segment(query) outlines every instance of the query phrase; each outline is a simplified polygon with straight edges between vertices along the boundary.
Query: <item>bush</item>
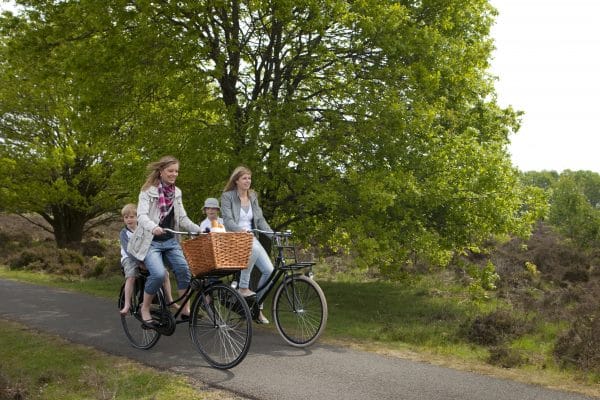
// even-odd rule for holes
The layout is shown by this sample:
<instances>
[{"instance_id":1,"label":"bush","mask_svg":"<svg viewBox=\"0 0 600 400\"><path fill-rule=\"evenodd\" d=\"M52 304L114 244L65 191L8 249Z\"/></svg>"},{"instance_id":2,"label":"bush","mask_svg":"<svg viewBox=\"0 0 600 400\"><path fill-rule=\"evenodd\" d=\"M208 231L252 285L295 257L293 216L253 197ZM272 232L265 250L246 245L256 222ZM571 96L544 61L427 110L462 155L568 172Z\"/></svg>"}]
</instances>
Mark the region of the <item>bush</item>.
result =
<instances>
[{"instance_id":1,"label":"bush","mask_svg":"<svg viewBox=\"0 0 600 400\"><path fill-rule=\"evenodd\" d=\"M58 260L59 264L64 265L72 264L83 265L85 261L83 255L79 251L71 249L58 249Z\"/></svg>"},{"instance_id":2,"label":"bush","mask_svg":"<svg viewBox=\"0 0 600 400\"><path fill-rule=\"evenodd\" d=\"M527 362L527 358L518 350L502 346L498 346L490 349L490 354L488 359L488 363L505 368L512 368L520 366Z\"/></svg>"},{"instance_id":3,"label":"bush","mask_svg":"<svg viewBox=\"0 0 600 400\"><path fill-rule=\"evenodd\" d=\"M5 255L8 254L13 253L24 247L29 245L33 242L33 238L31 236L24 233L17 233L9 234L5 232L0 231L0 252Z\"/></svg>"},{"instance_id":4,"label":"bush","mask_svg":"<svg viewBox=\"0 0 600 400\"><path fill-rule=\"evenodd\" d=\"M95 240L90 241L82 242L81 249L83 256L88 257L99 257L103 256L106 250L106 246L99 241Z\"/></svg>"},{"instance_id":5,"label":"bush","mask_svg":"<svg viewBox=\"0 0 600 400\"><path fill-rule=\"evenodd\" d=\"M566 271L563 276L563 280L565 281L572 282L588 282L589 280L589 273L585 270L581 268L575 268Z\"/></svg>"},{"instance_id":6,"label":"bush","mask_svg":"<svg viewBox=\"0 0 600 400\"><path fill-rule=\"evenodd\" d=\"M465 333L468 340L474 343L487 346L496 346L510 339L517 337L525 332L526 321L516 317L508 311L504 310L498 310L487 315L477 317L471 322L468 325Z\"/></svg>"},{"instance_id":7,"label":"bush","mask_svg":"<svg viewBox=\"0 0 600 400\"><path fill-rule=\"evenodd\" d=\"M584 370L600 373L600 342L597 337L600 337L600 314L598 311L578 317L574 322L569 330L557 339L554 350L554 354L559 363L563 366L572 365Z\"/></svg>"},{"instance_id":8,"label":"bush","mask_svg":"<svg viewBox=\"0 0 600 400\"><path fill-rule=\"evenodd\" d=\"M120 263L120 257L115 254L108 254L104 257L93 257L87 261L81 272L82 277L87 278L105 276L113 275L121 272Z\"/></svg>"},{"instance_id":9,"label":"bush","mask_svg":"<svg viewBox=\"0 0 600 400\"><path fill-rule=\"evenodd\" d=\"M23 269L27 268L32 264L46 265L45 261L43 256L31 250L25 250L8 259L8 266L12 269Z\"/></svg>"},{"instance_id":10,"label":"bush","mask_svg":"<svg viewBox=\"0 0 600 400\"><path fill-rule=\"evenodd\" d=\"M61 274L76 275L80 274L82 267L86 261L84 257L77 251L72 249L57 249L53 244L47 243L38 243L35 245L15 253L6 260L7 265L12 269L24 269L38 271L42 271Z\"/></svg>"},{"instance_id":11,"label":"bush","mask_svg":"<svg viewBox=\"0 0 600 400\"><path fill-rule=\"evenodd\" d=\"M43 271L60 275L80 276L84 278L106 276L117 274L121 276L120 263L120 249L118 238L122 223L121 219L115 224L103 227L103 231L98 231L92 236L87 236L85 240L71 248L59 249L51 235L42 230L30 229L29 225L22 227L23 221L4 215L0 229L0 265L6 265L12 269L20 269L34 271ZM107 237L111 239L103 239Z\"/></svg>"}]
</instances>

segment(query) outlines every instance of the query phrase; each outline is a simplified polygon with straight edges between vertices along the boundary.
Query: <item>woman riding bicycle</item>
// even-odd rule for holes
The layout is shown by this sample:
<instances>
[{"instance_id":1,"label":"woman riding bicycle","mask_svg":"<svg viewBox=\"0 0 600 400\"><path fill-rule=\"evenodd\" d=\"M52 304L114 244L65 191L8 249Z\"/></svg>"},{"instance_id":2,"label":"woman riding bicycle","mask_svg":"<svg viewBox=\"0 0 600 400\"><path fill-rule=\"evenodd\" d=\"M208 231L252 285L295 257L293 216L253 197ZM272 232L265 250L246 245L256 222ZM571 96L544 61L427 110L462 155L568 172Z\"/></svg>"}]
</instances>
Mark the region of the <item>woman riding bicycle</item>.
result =
<instances>
[{"instance_id":1,"label":"woman riding bicycle","mask_svg":"<svg viewBox=\"0 0 600 400\"><path fill-rule=\"evenodd\" d=\"M178 241L172 233L162 230L166 228L177 230L183 229L193 232L200 232L200 227L189 219L183 206L181 190L174 185L179 172L179 161L171 156L164 156L159 161L150 163L147 168L150 172L140 192L137 211L138 221L138 227L129 241L128 252L139 260L143 261L149 272L145 285L141 313L144 324L153 327L155 323L152 319L150 308L155 295L162 285L166 272L163 256L167 259L175 275L180 296L184 294L190 283L191 275L188 265ZM189 301L184 306L181 314L182 318L189 317L190 312Z\"/></svg>"},{"instance_id":2,"label":"woman riding bicycle","mask_svg":"<svg viewBox=\"0 0 600 400\"><path fill-rule=\"evenodd\" d=\"M224 189L221 199L221 210L225 228L229 232L250 231L254 228L271 232L271 228L267 222L259 205L256 193L251 188L251 170L244 166L238 166L231 175ZM249 289L250 275L255 264L261 272L261 276L258 287L262 287L268 279L274 268L269 256L256 237L254 237L250 259L247 268L241 271L239 284L240 294L246 298L256 294ZM269 320L262 314L262 305L256 322L268 324Z\"/></svg>"}]
</instances>

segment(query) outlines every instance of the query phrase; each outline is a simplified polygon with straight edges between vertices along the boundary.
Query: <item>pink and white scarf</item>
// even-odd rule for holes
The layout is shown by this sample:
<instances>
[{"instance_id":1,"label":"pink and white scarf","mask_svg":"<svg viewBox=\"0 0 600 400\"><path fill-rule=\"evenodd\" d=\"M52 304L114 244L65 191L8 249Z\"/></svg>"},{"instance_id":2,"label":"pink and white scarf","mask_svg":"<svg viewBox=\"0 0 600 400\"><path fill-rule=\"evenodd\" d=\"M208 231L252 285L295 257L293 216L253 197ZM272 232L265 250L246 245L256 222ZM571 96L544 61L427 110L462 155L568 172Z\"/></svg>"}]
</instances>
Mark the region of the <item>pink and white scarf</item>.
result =
<instances>
[{"instance_id":1,"label":"pink and white scarf","mask_svg":"<svg viewBox=\"0 0 600 400\"><path fill-rule=\"evenodd\" d=\"M160 223L170 213L173 207L173 202L175 195L175 185L163 185L163 181L160 181L158 187L158 195L159 193L158 203L160 211Z\"/></svg>"}]
</instances>

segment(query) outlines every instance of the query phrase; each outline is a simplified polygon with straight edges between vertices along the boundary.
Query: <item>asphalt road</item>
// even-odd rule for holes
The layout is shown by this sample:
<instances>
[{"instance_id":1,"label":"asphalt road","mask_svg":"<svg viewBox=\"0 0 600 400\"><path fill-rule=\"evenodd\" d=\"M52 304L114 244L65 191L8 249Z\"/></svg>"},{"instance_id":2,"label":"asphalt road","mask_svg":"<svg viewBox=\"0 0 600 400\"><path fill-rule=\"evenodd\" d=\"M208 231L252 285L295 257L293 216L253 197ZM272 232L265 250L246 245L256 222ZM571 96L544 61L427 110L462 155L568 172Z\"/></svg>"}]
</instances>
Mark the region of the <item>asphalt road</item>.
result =
<instances>
[{"instance_id":1,"label":"asphalt road","mask_svg":"<svg viewBox=\"0 0 600 400\"><path fill-rule=\"evenodd\" d=\"M390 400L574 400L593 399L582 395L546 389L536 386L390 357L325 345L318 343L307 349L296 349L288 346L276 335L261 329L256 329L249 354L241 364L227 372L211 368L197 352L189 339L186 325L179 324L174 335L161 338L155 347L149 350L137 350L130 346L122 330L115 300L111 301L87 295L0 279L0 318L17 321L24 324L109 353L130 358L151 366L191 376L212 386L231 391L246 397L264 400L276 399L313 400L328 399L363 400L367 399Z\"/></svg>"}]
</instances>

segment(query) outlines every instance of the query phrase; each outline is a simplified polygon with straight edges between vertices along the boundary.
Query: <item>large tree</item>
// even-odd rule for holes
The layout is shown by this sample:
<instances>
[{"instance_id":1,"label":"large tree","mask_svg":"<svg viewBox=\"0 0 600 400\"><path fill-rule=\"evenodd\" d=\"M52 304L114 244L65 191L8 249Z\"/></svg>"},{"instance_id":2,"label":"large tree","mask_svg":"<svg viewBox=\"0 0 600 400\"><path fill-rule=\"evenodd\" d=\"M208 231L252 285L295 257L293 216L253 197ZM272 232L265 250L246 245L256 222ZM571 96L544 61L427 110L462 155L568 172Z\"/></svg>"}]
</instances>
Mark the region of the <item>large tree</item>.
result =
<instances>
[{"instance_id":1,"label":"large tree","mask_svg":"<svg viewBox=\"0 0 600 400\"><path fill-rule=\"evenodd\" d=\"M64 2L25 2L26 8L17 17L6 13L0 20L0 157L10 179L4 181L0 196L3 210L20 214L37 213L47 221L59 247L78 246L86 230L114 215L126 201L133 200L143 180L143 166L147 161L141 154L156 155L166 150L167 138L178 140L171 125L182 125L202 114L197 103L205 99L204 85L197 88L186 83L189 78L178 74L178 68L169 61L169 53L160 52L165 47L154 27L145 19L137 20L123 11L113 12L109 3L91 2L81 5ZM185 102L182 98L181 86L185 89Z\"/></svg>"},{"instance_id":2,"label":"large tree","mask_svg":"<svg viewBox=\"0 0 600 400\"><path fill-rule=\"evenodd\" d=\"M536 215L536 196L520 185L506 151L509 134L518 128L518 113L496 106L492 77L487 72L492 46L488 31L496 11L485 1L374 1L352 2L339 0L257 1L228 0L193 2L152 2L138 8L184 43L183 49L195 48L189 61L210 77L222 102L230 170L237 162L247 162L257 171L256 179L267 213L280 227L293 223L296 228L319 238L357 249L368 264L412 260L416 254L442 264L455 250L476 246L491 234L524 233Z\"/></svg>"},{"instance_id":3,"label":"large tree","mask_svg":"<svg viewBox=\"0 0 600 400\"><path fill-rule=\"evenodd\" d=\"M493 82L487 71L493 46L489 33L495 12L486 0L366 1L322 0L284 0L126 1L108 0L104 2L22 1L43 16L34 28L28 20L20 21L37 33L49 28L71 55L60 67L78 77L79 87L87 96L90 122L98 121L93 115L103 116L102 126L116 126L107 110L117 109L129 117L116 131L138 145L130 158L145 161L163 152L175 153L184 161L183 170L194 171L181 179L181 185L193 190L192 201L198 205L202 196L217 195L232 168L241 162L254 169L254 182L268 218L277 229L288 225L319 243L355 249L367 265L387 266L424 258L443 265L453 252L475 247L491 235L525 231L536 216L536 198L520 186L506 150L510 133L518 130L518 113L496 105ZM116 89L110 82L132 82L136 95L110 96ZM99 60L89 49L90 36L103 51ZM94 85L96 75L111 77L105 84ZM169 140L156 140L170 131ZM95 132L109 138L109 131Z\"/></svg>"}]
</instances>

